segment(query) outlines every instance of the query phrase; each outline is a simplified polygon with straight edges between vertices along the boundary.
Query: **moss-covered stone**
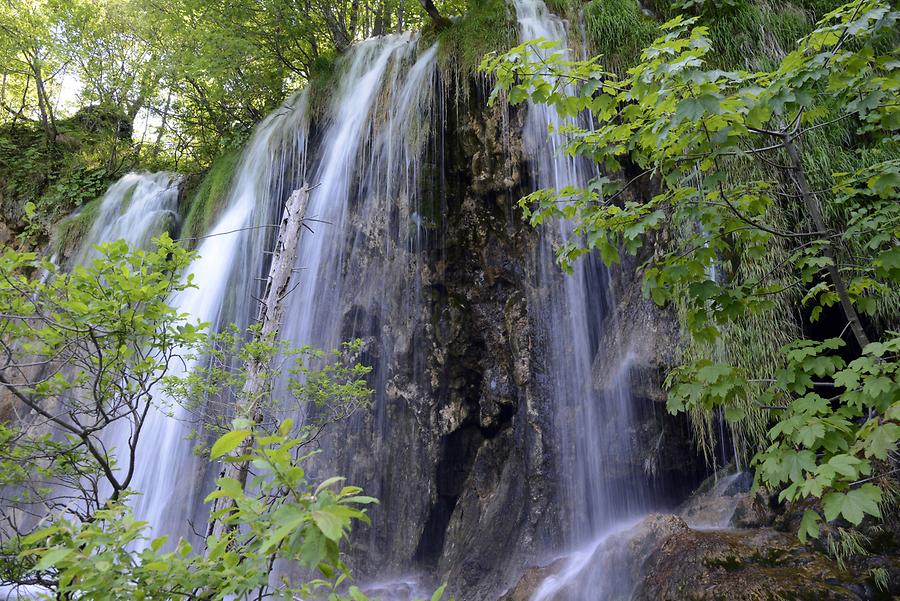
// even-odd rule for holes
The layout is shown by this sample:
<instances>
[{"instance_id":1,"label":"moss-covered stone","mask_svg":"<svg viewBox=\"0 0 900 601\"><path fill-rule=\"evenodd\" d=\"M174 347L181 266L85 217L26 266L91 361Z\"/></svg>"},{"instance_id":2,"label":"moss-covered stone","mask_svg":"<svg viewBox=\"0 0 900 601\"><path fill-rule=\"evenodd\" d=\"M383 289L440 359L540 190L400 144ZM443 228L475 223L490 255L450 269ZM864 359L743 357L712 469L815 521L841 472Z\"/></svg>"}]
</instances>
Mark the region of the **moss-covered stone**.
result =
<instances>
[{"instance_id":1,"label":"moss-covered stone","mask_svg":"<svg viewBox=\"0 0 900 601\"><path fill-rule=\"evenodd\" d=\"M517 39L514 15L510 6L503 0L472 0L466 13L440 32L426 31L423 40L426 45L435 41L439 43L438 63L442 73L448 81L459 82L476 73L478 66L486 54L492 52L503 52L515 45ZM453 88L463 93L469 90L468 85L457 85Z\"/></svg>"},{"instance_id":2,"label":"moss-covered stone","mask_svg":"<svg viewBox=\"0 0 900 601\"><path fill-rule=\"evenodd\" d=\"M58 222L51 231L50 243L51 253L55 255L66 257L72 256L77 250L91 229L96 218L102 199L99 197L84 206L74 213Z\"/></svg>"},{"instance_id":3,"label":"moss-covered stone","mask_svg":"<svg viewBox=\"0 0 900 601\"><path fill-rule=\"evenodd\" d=\"M196 246L197 240L212 224L227 198L231 183L239 162L241 154L239 150L232 150L223 154L213 162L196 187L189 185L185 193L187 201L182 209L183 221L181 236L187 246L192 248Z\"/></svg>"}]
</instances>

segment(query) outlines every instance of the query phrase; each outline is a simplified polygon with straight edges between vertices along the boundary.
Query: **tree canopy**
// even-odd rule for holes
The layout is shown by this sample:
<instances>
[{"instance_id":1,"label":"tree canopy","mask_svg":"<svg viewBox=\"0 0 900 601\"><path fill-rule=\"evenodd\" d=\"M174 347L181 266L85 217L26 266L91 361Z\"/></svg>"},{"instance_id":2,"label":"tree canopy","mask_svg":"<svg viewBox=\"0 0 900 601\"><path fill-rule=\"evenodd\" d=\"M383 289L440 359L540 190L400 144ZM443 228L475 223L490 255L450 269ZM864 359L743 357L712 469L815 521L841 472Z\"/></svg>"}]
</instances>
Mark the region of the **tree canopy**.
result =
<instances>
[{"instance_id":1,"label":"tree canopy","mask_svg":"<svg viewBox=\"0 0 900 601\"><path fill-rule=\"evenodd\" d=\"M2 0L0 8L0 126L38 122L50 147L60 142L57 121L89 107L100 107L119 115L127 128L135 127L132 151L162 158L162 165L206 164L231 142L241 142L253 125L310 80L331 70L336 56L354 42L372 35L423 27L441 28L467 8L465 0L306 0L299 2L276 0L200 1L194 0Z\"/></svg>"}]
</instances>

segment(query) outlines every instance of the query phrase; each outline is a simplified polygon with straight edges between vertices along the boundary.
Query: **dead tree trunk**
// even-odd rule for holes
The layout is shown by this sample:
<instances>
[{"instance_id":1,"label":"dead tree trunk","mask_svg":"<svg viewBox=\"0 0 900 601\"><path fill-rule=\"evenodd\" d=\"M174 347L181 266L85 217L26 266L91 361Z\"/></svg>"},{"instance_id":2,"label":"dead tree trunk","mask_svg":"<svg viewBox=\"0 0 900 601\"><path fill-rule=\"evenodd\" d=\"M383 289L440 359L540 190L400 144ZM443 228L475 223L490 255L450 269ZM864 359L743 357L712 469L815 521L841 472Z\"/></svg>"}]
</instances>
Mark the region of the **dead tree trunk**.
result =
<instances>
[{"instance_id":1,"label":"dead tree trunk","mask_svg":"<svg viewBox=\"0 0 900 601\"><path fill-rule=\"evenodd\" d=\"M302 222L308 206L310 188L305 185L293 192L286 203L264 293L261 300L258 315L259 331L254 334L257 340L274 341L279 335L285 300L288 293L294 266L298 251ZM244 365L245 379L235 414L258 424L262 418L262 403L270 395L269 361L265 357L251 359ZM236 480L246 487L249 466L246 461L225 463L222 475ZM208 533L220 538L227 530L227 526L220 517L212 521ZM233 457L247 456L251 449L252 441L249 437L229 455ZM233 501L220 497L214 503L212 513L227 511L233 507Z\"/></svg>"}]
</instances>

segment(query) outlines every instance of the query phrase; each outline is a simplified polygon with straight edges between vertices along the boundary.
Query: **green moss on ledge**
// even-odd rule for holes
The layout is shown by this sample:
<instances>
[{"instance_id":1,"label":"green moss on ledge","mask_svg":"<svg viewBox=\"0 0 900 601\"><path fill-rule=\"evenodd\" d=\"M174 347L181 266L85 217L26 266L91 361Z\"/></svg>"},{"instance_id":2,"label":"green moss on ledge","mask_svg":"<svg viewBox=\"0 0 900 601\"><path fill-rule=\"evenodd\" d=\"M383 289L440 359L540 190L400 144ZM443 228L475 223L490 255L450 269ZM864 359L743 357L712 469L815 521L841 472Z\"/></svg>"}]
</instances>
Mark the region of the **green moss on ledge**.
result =
<instances>
[{"instance_id":1,"label":"green moss on ledge","mask_svg":"<svg viewBox=\"0 0 900 601\"><path fill-rule=\"evenodd\" d=\"M423 35L424 44L429 45L437 41L439 45L438 60L439 67L446 80L459 82L463 79L475 73L485 54L492 52L504 52L513 46L517 40L515 17L512 10L504 0L472 0L465 15L452 21L450 26L436 33L432 30L426 30ZM465 86L459 89L469 89Z\"/></svg>"},{"instance_id":2,"label":"green moss on ledge","mask_svg":"<svg viewBox=\"0 0 900 601\"><path fill-rule=\"evenodd\" d=\"M637 63L643 48L649 45L660 33L657 22L643 13L637 2L622 2L618 0L593 0L584 7L583 17L590 53L603 55L602 64L610 70L621 73Z\"/></svg>"},{"instance_id":3,"label":"green moss on ledge","mask_svg":"<svg viewBox=\"0 0 900 601\"><path fill-rule=\"evenodd\" d=\"M340 70L340 55L333 51L316 58L310 70L310 75L306 85L306 89L308 94L310 111L315 115L320 115L327 109L329 100L333 95L337 87Z\"/></svg>"},{"instance_id":4,"label":"green moss on ledge","mask_svg":"<svg viewBox=\"0 0 900 601\"><path fill-rule=\"evenodd\" d=\"M187 191L188 200L185 211L181 237L189 248L195 247L197 238L207 231L218 214L226 199L232 179L237 167L241 154L240 149L233 149L219 156L211 165L195 189Z\"/></svg>"},{"instance_id":5,"label":"green moss on ledge","mask_svg":"<svg viewBox=\"0 0 900 601\"><path fill-rule=\"evenodd\" d=\"M60 221L53 227L50 237L50 248L52 254L68 257L72 255L80 246L82 242L90 231L96 218L103 197L99 197L83 206L76 212Z\"/></svg>"}]
</instances>

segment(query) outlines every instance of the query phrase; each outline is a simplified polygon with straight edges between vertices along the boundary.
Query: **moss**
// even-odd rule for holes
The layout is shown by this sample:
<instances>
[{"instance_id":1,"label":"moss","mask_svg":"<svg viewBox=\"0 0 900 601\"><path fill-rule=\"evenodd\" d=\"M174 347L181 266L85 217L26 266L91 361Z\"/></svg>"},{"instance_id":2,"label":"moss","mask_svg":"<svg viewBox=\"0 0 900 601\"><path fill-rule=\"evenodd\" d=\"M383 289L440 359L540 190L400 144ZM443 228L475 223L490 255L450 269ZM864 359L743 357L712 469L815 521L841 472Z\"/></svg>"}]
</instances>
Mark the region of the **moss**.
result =
<instances>
[{"instance_id":1,"label":"moss","mask_svg":"<svg viewBox=\"0 0 900 601\"><path fill-rule=\"evenodd\" d=\"M68 256L76 250L90 231L96 219L102 201L102 197L89 202L72 215L63 219L55 225L51 232L50 245L52 254Z\"/></svg>"},{"instance_id":2,"label":"moss","mask_svg":"<svg viewBox=\"0 0 900 601\"><path fill-rule=\"evenodd\" d=\"M472 0L469 5L469 10L461 17L452 21L450 26L437 33L426 30L422 41L428 46L435 41L439 43L438 65L446 80L459 83L475 73L484 56L492 52L504 52L513 46L517 39L515 19L511 9L504 0ZM469 86L459 86L459 90L467 90Z\"/></svg>"},{"instance_id":3,"label":"moss","mask_svg":"<svg viewBox=\"0 0 900 601\"><path fill-rule=\"evenodd\" d=\"M188 199L181 235L181 239L186 241L188 247L195 247L197 238L209 229L227 198L231 183L241 155L240 150L235 149L227 152L216 159L209 168L196 188L187 192Z\"/></svg>"},{"instance_id":4,"label":"moss","mask_svg":"<svg viewBox=\"0 0 900 601\"><path fill-rule=\"evenodd\" d=\"M3 222L15 233L23 233L34 246L41 245L56 234L54 225L59 219L99 197L112 181L121 174L107 171L111 156L117 156L123 164L129 164L132 153L130 137L131 131L127 118L113 111L96 106L88 106L68 119L60 119L57 123L58 135L52 145L48 143L45 133L37 122L29 121L0 125L0 208ZM34 204L37 216L36 222L29 225L26 221L24 208L29 202Z\"/></svg>"},{"instance_id":5,"label":"moss","mask_svg":"<svg viewBox=\"0 0 900 601\"><path fill-rule=\"evenodd\" d=\"M729 556L731 555L718 558L709 558L703 562L706 567L710 569L714 569L721 568L728 572L733 572L741 569L743 566L741 559L735 556Z\"/></svg>"},{"instance_id":6,"label":"moss","mask_svg":"<svg viewBox=\"0 0 900 601\"><path fill-rule=\"evenodd\" d=\"M320 116L328 106L328 101L334 93L341 70L340 55L336 52L331 52L316 58L311 67L308 81L306 85L309 95L309 106L312 113Z\"/></svg>"}]
</instances>

